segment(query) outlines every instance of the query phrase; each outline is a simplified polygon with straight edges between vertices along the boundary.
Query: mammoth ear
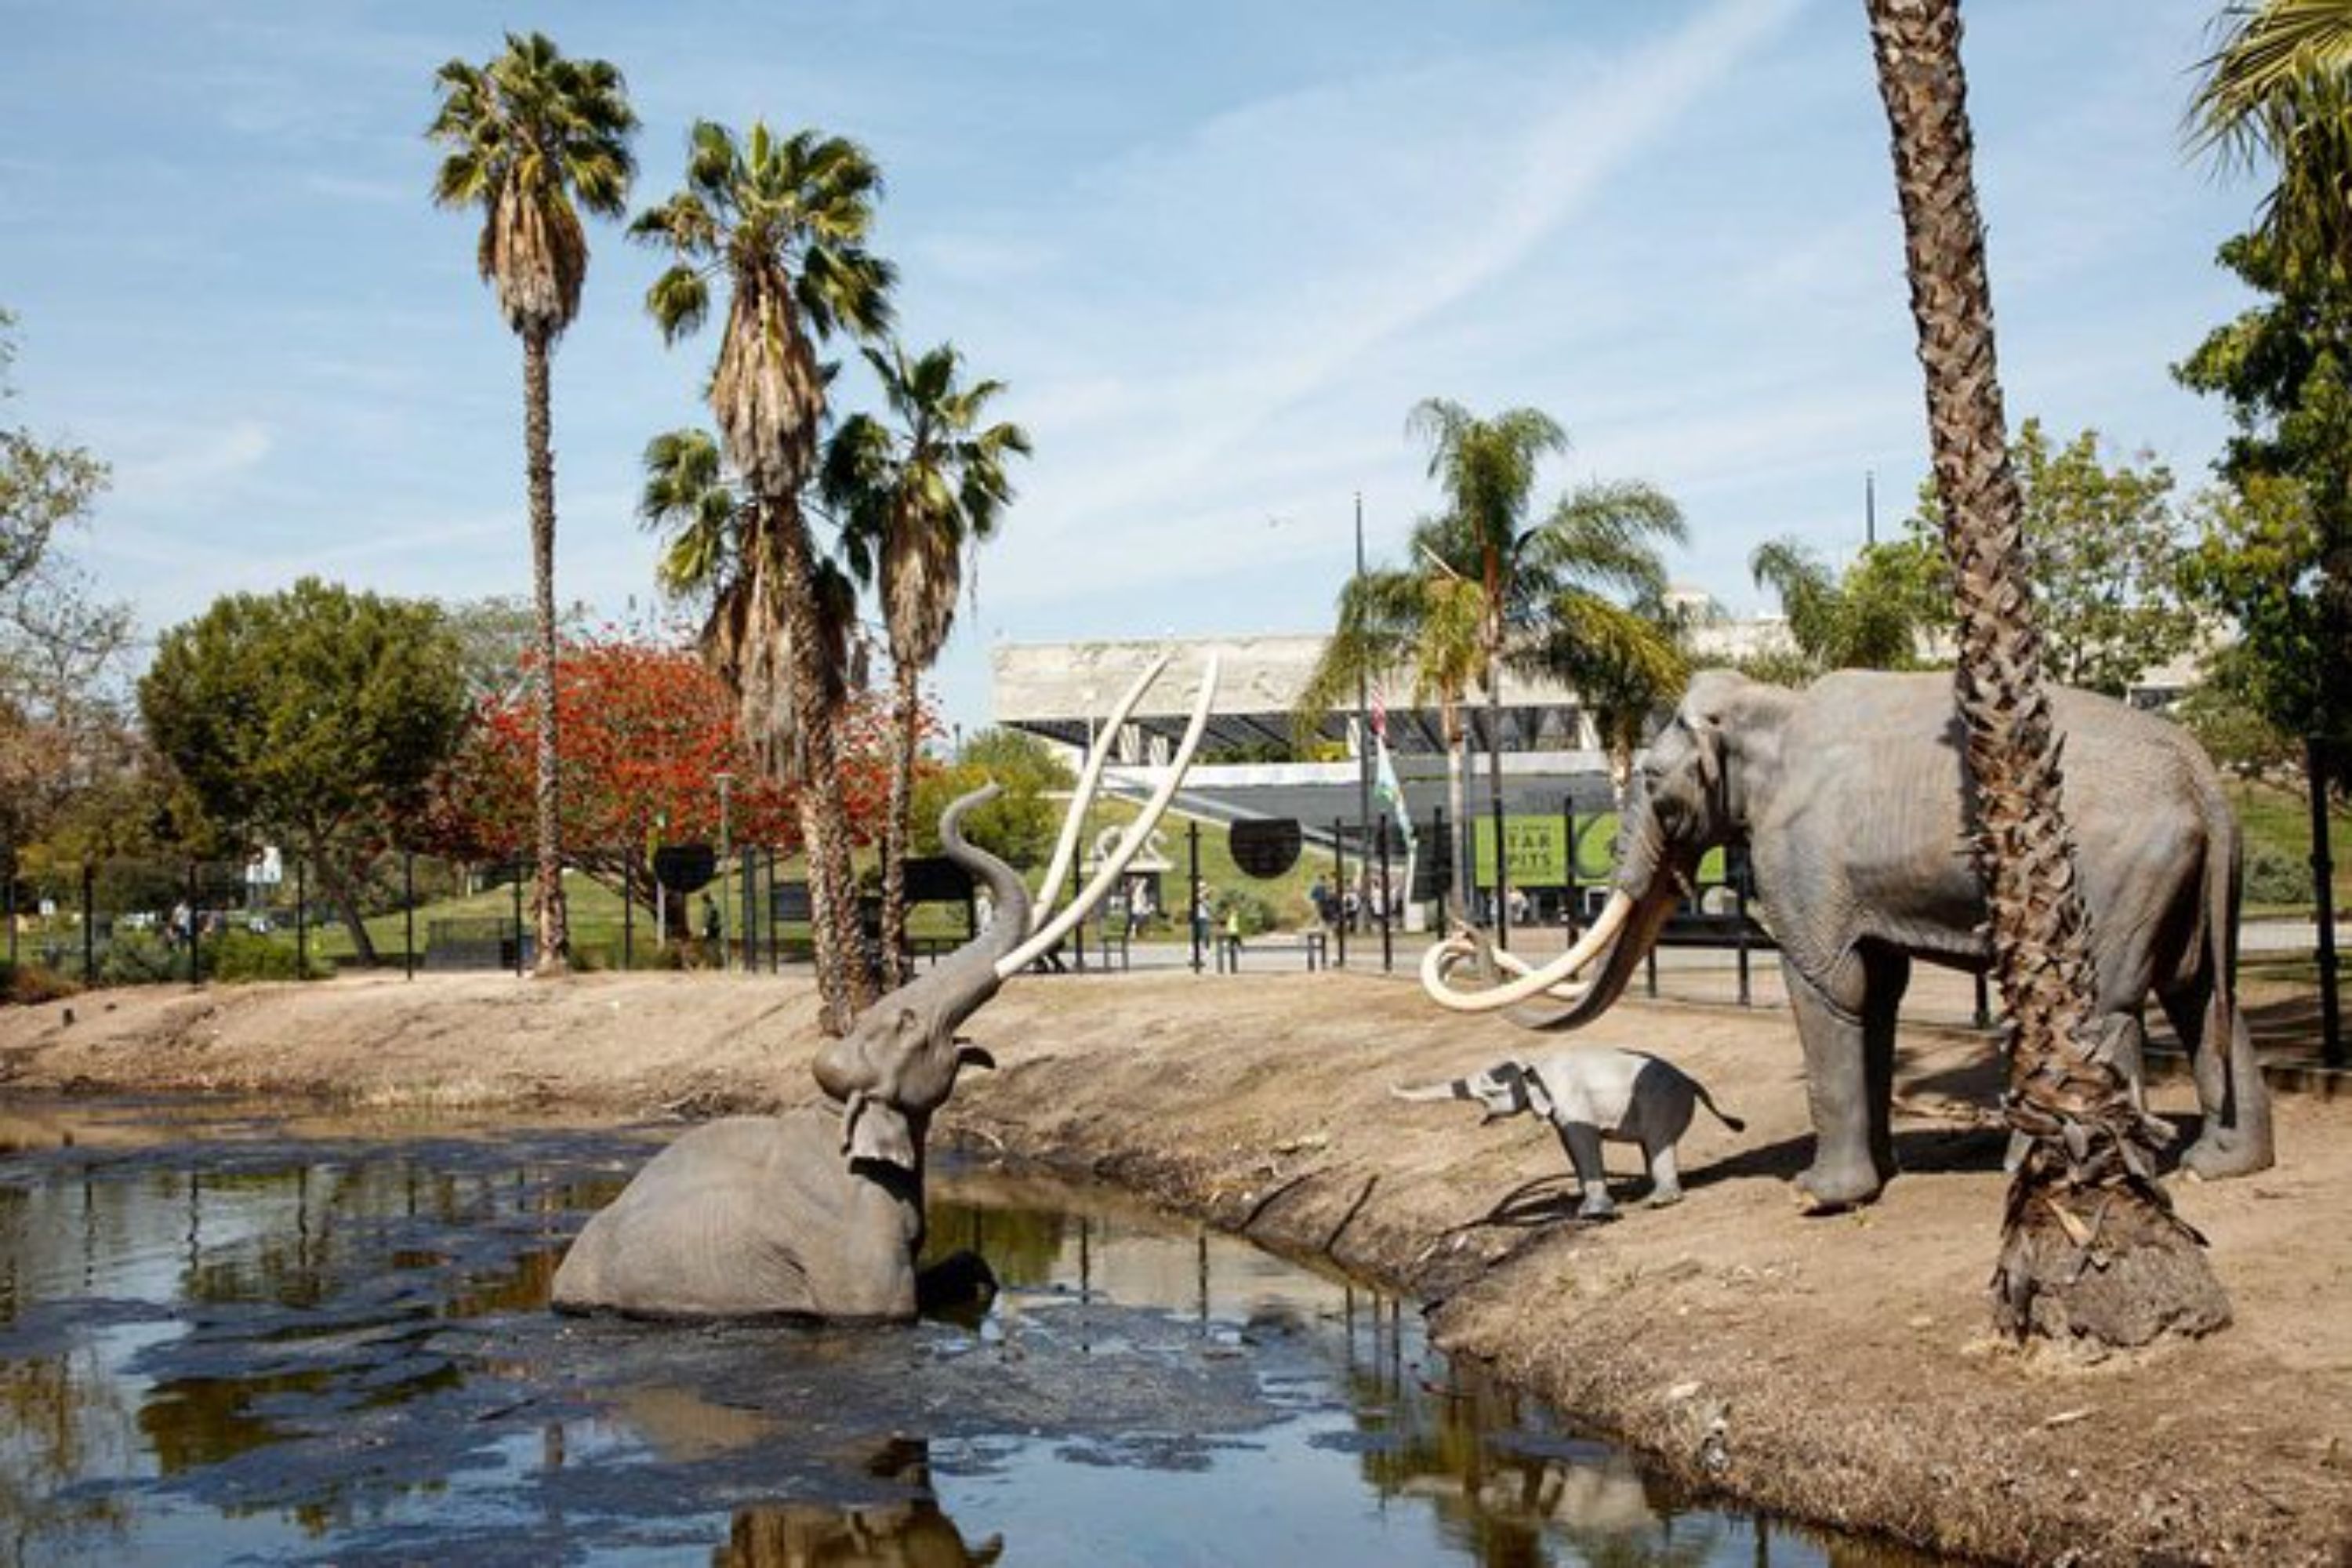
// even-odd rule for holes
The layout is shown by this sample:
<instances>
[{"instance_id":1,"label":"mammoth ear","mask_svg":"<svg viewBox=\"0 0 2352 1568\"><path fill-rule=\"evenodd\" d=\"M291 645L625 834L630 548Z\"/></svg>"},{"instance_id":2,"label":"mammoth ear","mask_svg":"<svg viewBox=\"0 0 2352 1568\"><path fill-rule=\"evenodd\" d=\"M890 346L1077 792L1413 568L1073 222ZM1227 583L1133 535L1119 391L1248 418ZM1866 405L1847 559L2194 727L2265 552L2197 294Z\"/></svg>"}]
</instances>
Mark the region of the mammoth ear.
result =
<instances>
[{"instance_id":1,"label":"mammoth ear","mask_svg":"<svg viewBox=\"0 0 2352 1568\"><path fill-rule=\"evenodd\" d=\"M958 1066L993 1070L998 1065L992 1053L982 1047L966 1037L957 1037L954 1041Z\"/></svg>"},{"instance_id":2,"label":"mammoth ear","mask_svg":"<svg viewBox=\"0 0 2352 1568\"><path fill-rule=\"evenodd\" d=\"M1688 716L1688 725L1694 742L1696 769L1703 788L1711 794L1715 790L1721 776L1723 738L1718 722L1713 715L1695 712Z\"/></svg>"},{"instance_id":3,"label":"mammoth ear","mask_svg":"<svg viewBox=\"0 0 2352 1568\"><path fill-rule=\"evenodd\" d=\"M910 1172L916 1170L917 1159L912 1133L902 1111L887 1101L863 1093L853 1096L845 1111L845 1147L852 1166L862 1161L877 1161Z\"/></svg>"},{"instance_id":4,"label":"mammoth ear","mask_svg":"<svg viewBox=\"0 0 2352 1568\"><path fill-rule=\"evenodd\" d=\"M1529 1110L1546 1121L1555 1120L1556 1102L1538 1068L1531 1063L1520 1062L1516 1064L1520 1069L1520 1089Z\"/></svg>"}]
</instances>

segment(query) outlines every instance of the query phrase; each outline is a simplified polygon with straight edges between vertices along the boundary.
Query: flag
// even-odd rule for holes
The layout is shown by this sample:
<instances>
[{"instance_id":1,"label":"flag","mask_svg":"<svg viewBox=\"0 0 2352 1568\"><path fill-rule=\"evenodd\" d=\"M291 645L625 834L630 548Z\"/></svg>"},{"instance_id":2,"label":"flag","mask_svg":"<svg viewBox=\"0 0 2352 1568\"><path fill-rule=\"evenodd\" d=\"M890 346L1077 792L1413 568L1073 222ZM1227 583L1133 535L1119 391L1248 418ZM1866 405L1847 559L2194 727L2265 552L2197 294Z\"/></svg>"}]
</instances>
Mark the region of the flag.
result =
<instances>
[{"instance_id":1,"label":"flag","mask_svg":"<svg viewBox=\"0 0 2352 1568\"><path fill-rule=\"evenodd\" d=\"M1401 838L1409 857L1415 851L1416 840L1409 809L1386 740L1386 710L1380 689L1375 686L1370 695L1370 712L1375 752L1375 798L1395 815Z\"/></svg>"}]
</instances>

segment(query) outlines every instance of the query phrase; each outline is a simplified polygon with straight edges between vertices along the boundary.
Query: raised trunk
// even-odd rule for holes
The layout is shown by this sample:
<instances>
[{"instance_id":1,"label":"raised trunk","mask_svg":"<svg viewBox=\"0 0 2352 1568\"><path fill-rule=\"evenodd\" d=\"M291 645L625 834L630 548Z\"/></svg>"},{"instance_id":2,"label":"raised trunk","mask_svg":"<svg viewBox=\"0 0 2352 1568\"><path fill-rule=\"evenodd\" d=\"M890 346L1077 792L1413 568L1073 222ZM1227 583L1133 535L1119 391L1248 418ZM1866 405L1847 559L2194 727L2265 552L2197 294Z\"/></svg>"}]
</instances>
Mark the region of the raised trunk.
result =
<instances>
[{"instance_id":1,"label":"raised trunk","mask_svg":"<svg viewBox=\"0 0 2352 1568\"><path fill-rule=\"evenodd\" d=\"M2137 1344L2165 1331L2201 1333L2228 1322L2229 1304L2189 1230L2156 1182L2149 1130L2091 1016L2095 977L2062 802L2062 784L2021 554L2021 498L2009 462L1965 97L1957 0L1868 0L1879 82L1889 120L1933 447L1958 613L1958 701L1965 723L1979 864L1990 908L1995 965L2011 1029L2009 1121L2032 1141L2012 1184L1993 1289L1995 1319L2001 1331Z\"/></svg>"},{"instance_id":2,"label":"raised trunk","mask_svg":"<svg viewBox=\"0 0 2352 1568\"><path fill-rule=\"evenodd\" d=\"M809 870L814 957L826 1033L840 1036L874 996L855 899L849 831L841 797L831 674L826 668L811 542L793 498L775 495L761 501L779 567L775 586L788 646L795 730L793 768Z\"/></svg>"},{"instance_id":3,"label":"raised trunk","mask_svg":"<svg viewBox=\"0 0 2352 1568\"><path fill-rule=\"evenodd\" d=\"M534 973L541 976L562 975L569 969L568 918L562 883L559 827L559 765L556 700L556 621L553 553L555 507L551 427L550 331L535 324L524 329L527 467L538 667L537 679L535 824L537 953Z\"/></svg>"},{"instance_id":4,"label":"raised trunk","mask_svg":"<svg viewBox=\"0 0 2352 1568\"><path fill-rule=\"evenodd\" d=\"M903 661L894 668L896 732L883 852L882 959L887 985L897 987L908 979L906 947L907 917L904 861L910 847L911 793L914 758L919 737L919 672L910 661Z\"/></svg>"}]
</instances>

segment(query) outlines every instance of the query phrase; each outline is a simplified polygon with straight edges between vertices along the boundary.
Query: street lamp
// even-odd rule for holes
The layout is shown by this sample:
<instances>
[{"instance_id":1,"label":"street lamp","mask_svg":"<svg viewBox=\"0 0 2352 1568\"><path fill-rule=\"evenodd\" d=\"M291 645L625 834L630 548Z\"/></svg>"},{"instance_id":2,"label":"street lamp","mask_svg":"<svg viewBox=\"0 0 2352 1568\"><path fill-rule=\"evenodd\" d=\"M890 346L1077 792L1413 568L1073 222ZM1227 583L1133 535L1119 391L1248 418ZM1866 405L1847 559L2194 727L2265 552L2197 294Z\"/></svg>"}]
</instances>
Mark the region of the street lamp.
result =
<instances>
[{"instance_id":1,"label":"street lamp","mask_svg":"<svg viewBox=\"0 0 2352 1568\"><path fill-rule=\"evenodd\" d=\"M717 900L721 963L722 971L732 971L731 953L728 934L724 874L731 860L731 847L730 816L730 795L732 781L732 773L721 771L714 774L719 800L719 849L720 895Z\"/></svg>"}]
</instances>

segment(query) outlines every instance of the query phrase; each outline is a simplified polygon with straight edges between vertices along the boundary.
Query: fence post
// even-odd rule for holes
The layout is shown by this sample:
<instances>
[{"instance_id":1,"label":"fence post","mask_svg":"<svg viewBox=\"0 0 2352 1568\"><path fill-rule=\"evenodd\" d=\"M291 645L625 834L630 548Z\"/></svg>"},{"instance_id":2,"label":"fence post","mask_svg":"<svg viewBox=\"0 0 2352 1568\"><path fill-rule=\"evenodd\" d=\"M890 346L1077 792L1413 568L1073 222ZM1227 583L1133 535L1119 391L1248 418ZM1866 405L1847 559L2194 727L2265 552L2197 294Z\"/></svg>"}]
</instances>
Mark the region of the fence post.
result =
<instances>
[{"instance_id":1,"label":"fence post","mask_svg":"<svg viewBox=\"0 0 2352 1568\"><path fill-rule=\"evenodd\" d=\"M1076 972L1081 973L1086 972L1085 921L1082 917L1074 922L1072 930ZM1086 847L1081 843L1076 853L1072 857L1070 880L1072 899L1074 905L1083 889L1082 873Z\"/></svg>"},{"instance_id":2,"label":"fence post","mask_svg":"<svg viewBox=\"0 0 2352 1568\"><path fill-rule=\"evenodd\" d=\"M1990 1010L1987 973L1979 969L1974 975L1974 1023L1976 1027L1982 1028L1990 1027L1992 1022Z\"/></svg>"},{"instance_id":3,"label":"fence post","mask_svg":"<svg viewBox=\"0 0 2352 1568\"><path fill-rule=\"evenodd\" d=\"M1375 828L1379 872L1377 884L1381 903L1380 915L1383 973L1393 973L1392 909L1394 903L1388 844L1388 816L1384 813L1377 818Z\"/></svg>"},{"instance_id":4,"label":"fence post","mask_svg":"<svg viewBox=\"0 0 2352 1568\"><path fill-rule=\"evenodd\" d=\"M199 933L201 925L200 897L197 862L192 859L187 863L186 879L186 906L188 910L187 931L189 971L189 982L192 986L201 984Z\"/></svg>"},{"instance_id":5,"label":"fence post","mask_svg":"<svg viewBox=\"0 0 2352 1568\"><path fill-rule=\"evenodd\" d=\"M625 973L634 968L634 915L637 849L635 844L624 845L622 855L622 887L623 920L622 970Z\"/></svg>"},{"instance_id":6,"label":"fence post","mask_svg":"<svg viewBox=\"0 0 2352 1568\"><path fill-rule=\"evenodd\" d=\"M1505 808L1499 794L1491 805L1495 868L1494 888L1494 921L1499 947L1507 952L1510 946L1510 928L1507 900L1508 883Z\"/></svg>"},{"instance_id":7,"label":"fence post","mask_svg":"<svg viewBox=\"0 0 2352 1568\"><path fill-rule=\"evenodd\" d=\"M1444 874L1442 879L1433 879L1442 889L1439 898L1440 918L1437 923L1440 937L1445 934L1444 911L1449 894L1455 901L1463 899L1463 890L1455 885L1460 868L1455 847L1447 835L1447 825L1443 806L1433 805L1432 842L1440 857ZM1467 904L1457 903L1467 921Z\"/></svg>"},{"instance_id":8,"label":"fence post","mask_svg":"<svg viewBox=\"0 0 2352 1568\"><path fill-rule=\"evenodd\" d=\"M308 978L307 949L307 903L306 862L299 853L295 858L296 900L297 979Z\"/></svg>"},{"instance_id":9,"label":"fence post","mask_svg":"<svg viewBox=\"0 0 2352 1568\"><path fill-rule=\"evenodd\" d=\"M8 844L5 875L5 886L0 886L0 901L5 901L5 917L6 929L7 960L13 971L18 960L17 910L16 899L18 868L16 848L13 842Z\"/></svg>"},{"instance_id":10,"label":"fence post","mask_svg":"<svg viewBox=\"0 0 2352 1568\"><path fill-rule=\"evenodd\" d=\"M1334 895L1339 910L1337 949L1337 964L1343 969L1347 963L1347 938L1350 918L1347 906L1348 881L1343 837L1344 823L1336 817L1333 824L1333 842L1335 889Z\"/></svg>"},{"instance_id":11,"label":"fence post","mask_svg":"<svg viewBox=\"0 0 2352 1568\"><path fill-rule=\"evenodd\" d=\"M2305 736L2306 771L2309 788L2317 963L2321 1006L2323 1062L2331 1068L2341 1068L2346 1063L2337 987L2338 958L2335 940L2335 917L2326 797L2329 778L2327 749L2321 735Z\"/></svg>"},{"instance_id":12,"label":"fence post","mask_svg":"<svg viewBox=\"0 0 2352 1568\"><path fill-rule=\"evenodd\" d=\"M1187 910L1187 923L1191 937L1191 968L1195 974L1201 973L1203 966L1203 929L1206 918L1203 909L1200 860L1200 823L1194 820L1188 825L1189 854L1189 899Z\"/></svg>"},{"instance_id":13,"label":"fence post","mask_svg":"<svg viewBox=\"0 0 2352 1568\"><path fill-rule=\"evenodd\" d=\"M512 863L512 912L516 969L519 977L528 975L529 966L525 960L524 947L521 876L525 861L519 853Z\"/></svg>"},{"instance_id":14,"label":"fence post","mask_svg":"<svg viewBox=\"0 0 2352 1568\"><path fill-rule=\"evenodd\" d=\"M1563 824L1566 841L1563 895L1565 910L1564 926L1567 938L1572 945L1577 934L1580 910L1578 852L1579 848L1572 795L1564 795L1562 804Z\"/></svg>"},{"instance_id":15,"label":"fence post","mask_svg":"<svg viewBox=\"0 0 2352 1568\"><path fill-rule=\"evenodd\" d=\"M82 865L81 894L83 963L83 982L86 986L94 984L96 977L95 951L94 863L86 859Z\"/></svg>"},{"instance_id":16,"label":"fence post","mask_svg":"<svg viewBox=\"0 0 2352 1568\"><path fill-rule=\"evenodd\" d=\"M768 965L771 974L781 972L780 922L776 907L777 885L777 854L772 847L766 851L767 868L768 940Z\"/></svg>"},{"instance_id":17,"label":"fence post","mask_svg":"<svg viewBox=\"0 0 2352 1568\"><path fill-rule=\"evenodd\" d=\"M403 849L404 909L404 979L413 981L415 972L414 851Z\"/></svg>"}]
</instances>

